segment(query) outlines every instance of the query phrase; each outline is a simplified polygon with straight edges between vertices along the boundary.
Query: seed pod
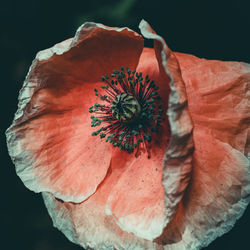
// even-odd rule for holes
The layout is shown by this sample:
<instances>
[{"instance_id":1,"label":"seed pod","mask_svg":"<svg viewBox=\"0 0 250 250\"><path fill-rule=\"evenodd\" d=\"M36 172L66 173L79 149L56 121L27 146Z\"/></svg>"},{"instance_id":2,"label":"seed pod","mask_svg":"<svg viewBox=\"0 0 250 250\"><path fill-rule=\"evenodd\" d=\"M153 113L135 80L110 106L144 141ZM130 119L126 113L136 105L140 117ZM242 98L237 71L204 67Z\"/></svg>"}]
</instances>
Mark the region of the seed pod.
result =
<instances>
[{"instance_id":1,"label":"seed pod","mask_svg":"<svg viewBox=\"0 0 250 250\"><path fill-rule=\"evenodd\" d=\"M118 95L117 95L113 101L111 106L111 110L114 117L121 122L125 123L129 123L134 121L140 115L141 109L140 105L136 99L131 95L127 93L122 93Z\"/></svg>"}]
</instances>

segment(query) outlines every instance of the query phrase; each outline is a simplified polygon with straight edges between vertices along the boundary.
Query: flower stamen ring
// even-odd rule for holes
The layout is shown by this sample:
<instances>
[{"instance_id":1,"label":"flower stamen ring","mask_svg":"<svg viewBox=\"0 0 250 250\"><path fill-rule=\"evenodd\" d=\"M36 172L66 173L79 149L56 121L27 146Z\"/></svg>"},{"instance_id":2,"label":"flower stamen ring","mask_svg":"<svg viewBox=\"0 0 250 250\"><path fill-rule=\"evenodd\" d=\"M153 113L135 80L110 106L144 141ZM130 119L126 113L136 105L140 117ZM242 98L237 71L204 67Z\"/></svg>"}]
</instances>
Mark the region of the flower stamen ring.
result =
<instances>
[{"instance_id":1,"label":"flower stamen ring","mask_svg":"<svg viewBox=\"0 0 250 250\"><path fill-rule=\"evenodd\" d=\"M95 116L91 115L91 127L94 127L104 125L96 131L92 133L93 137L99 135L101 139L106 138L106 142L112 143L114 147L117 147L130 153L137 149L137 155L141 146L144 146L148 152L148 156L150 159L149 144L152 140L152 132L158 132L162 119L163 111L162 106L159 102L161 99L158 93L158 86L156 86L153 80L151 81L147 75L143 78L142 74L135 71L131 71L127 66L126 72L122 66L120 71L115 69L110 76L102 76L101 80L107 84L100 87L106 94L99 94L98 90L94 88L95 95L99 97L102 103L96 103L89 107L89 112L98 114Z\"/></svg>"}]
</instances>

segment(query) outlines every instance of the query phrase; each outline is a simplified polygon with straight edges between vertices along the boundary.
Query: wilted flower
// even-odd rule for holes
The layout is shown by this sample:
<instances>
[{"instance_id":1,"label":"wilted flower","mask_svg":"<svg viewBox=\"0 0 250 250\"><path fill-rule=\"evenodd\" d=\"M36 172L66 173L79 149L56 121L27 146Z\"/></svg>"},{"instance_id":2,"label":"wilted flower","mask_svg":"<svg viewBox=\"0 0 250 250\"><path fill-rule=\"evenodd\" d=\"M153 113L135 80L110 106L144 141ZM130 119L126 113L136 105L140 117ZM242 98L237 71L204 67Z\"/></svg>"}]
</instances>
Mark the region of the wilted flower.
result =
<instances>
[{"instance_id":1,"label":"wilted flower","mask_svg":"<svg viewBox=\"0 0 250 250\"><path fill-rule=\"evenodd\" d=\"M36 192L43 192L43 198L54 223L70 240L82 246L97 249L200 249L232 228L235 222L243 213L249 201L250 193L249 136L249 96L250 68L248 64L235 62L225 62L200 59L191 55L172 52L161 37L156 34L144 20L139 26L144 37L154 40L154 49L143 47L143 37L127 28L111 28L100 24L86 23L79 28L75 37L58 44L52 48L39 52L31 67L19 96L19 105L13 123L6 133L9 152L16 167L17 173L27 187Z\"/></svg>"}]
</instances>

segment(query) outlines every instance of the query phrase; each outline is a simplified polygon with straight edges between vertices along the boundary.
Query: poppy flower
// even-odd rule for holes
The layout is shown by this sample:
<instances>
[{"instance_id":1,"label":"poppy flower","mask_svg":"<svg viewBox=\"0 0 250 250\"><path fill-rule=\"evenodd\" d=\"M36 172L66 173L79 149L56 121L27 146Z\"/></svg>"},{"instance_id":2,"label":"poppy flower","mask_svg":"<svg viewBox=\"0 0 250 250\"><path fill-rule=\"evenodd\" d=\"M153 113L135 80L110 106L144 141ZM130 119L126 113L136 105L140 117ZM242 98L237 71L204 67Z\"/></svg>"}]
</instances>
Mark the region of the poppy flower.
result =
<instances>
[{"instance_id":1,"label":"poppy flower","mask_svg":"<svg viewBox=\"0 0 250 250\"><path fill-rule=\"evenodd\" d=\"M6 133L9 153L16 167L17 174L29 189L36 192L42 192L46 206L55 226L64 233L69 240L85 248L100 249L200 249L231 229L236 221L243 213L249 202L250 190L249 141L249 99L250 66L245 63L201 59L191 55L172 52L161 37L154 32L147 22L141 21L139 28L145 38L154 40L154 48L144 47L144 41L142 36L127 28L113 28L94 23L85 23L78 29L74 38L60 43L49 49L39 52L32 64L20 93L18 107L13 123Z\"/></svg>"}]
</instances>

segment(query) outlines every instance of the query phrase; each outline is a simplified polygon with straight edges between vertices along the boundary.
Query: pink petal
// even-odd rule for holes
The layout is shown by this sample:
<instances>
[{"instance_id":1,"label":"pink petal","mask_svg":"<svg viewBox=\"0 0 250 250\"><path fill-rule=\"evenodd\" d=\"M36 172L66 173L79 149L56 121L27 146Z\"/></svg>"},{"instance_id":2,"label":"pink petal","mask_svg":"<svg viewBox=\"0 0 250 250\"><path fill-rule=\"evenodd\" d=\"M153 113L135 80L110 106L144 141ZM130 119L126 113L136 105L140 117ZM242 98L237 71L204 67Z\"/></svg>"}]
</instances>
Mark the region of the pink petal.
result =
<instances>
[{"instance_id":1,"label":"pink petal","mask_svg":"<svg viewBox=\"0 0 250 250\"><path fill-rule=\"evenodd\" d=\"M112 191L109 197L107 207L107 213L113 216L118 225L125 231L132 232L138 236L145 239L152 240L160 235L163 229L175 213L184 191L188 183L191 169L192 151L192 138L191 136L192 126L186 106L182 104L186 101L186 97L184 85L177 60L170 50L166 47L165 52L169 57L168 63L164 65L165 58L161 56L163 46L166 46L162 40L162 44L156 44L155 52L149 49L143 50L137 70L149 75L159 86L160 95L164 98L164 104L167 104L169 93L169 82L172 80L169 108L168 112L171 123L172 121L170 144L167 150L164 168L166 172L162 174L162 164L168 143L167 136L167 128L162 132L158 144L152 144L152 157L149 161L144 154L136 159L130 159L126 162L127 170L122 176ZM150 38L158 38L152 36L153 32L144 21L140 25L143 35ZM162 177L165 190L165 198L162 183ZM160 169L156 173L155 168ZM164 126L168 123L166 119ZM178 99L175 98L178 94Z\"/></svg>"},{"instance_id":2,"label":"pink petal","mask_svg":"<svg viewBox=\"0 0 250 250\"><path fill-rule=\"evenodd\" d=\"M249 183L250 177L249 162L245 156L237 150L232 148L230 145L214 138L211 129L198 126L199 132L194 132L194 138L196 149L194 155L194 168L190 185L179 207L176 215L172 221L168 224L162 235L156 242L160 244L170 244L177 249L181 246L185 249L199 249L206 246L218 237L229 231L234 225L237 219L241 217L249 202L250 187Z\"/></svg>"},{"instance_id":3,"label":"pink petal","mask_svg":"<svg viewBox=\"0 0 250 250\"><path fill-rule=\"evenodd\" d=\"M102 168L99 179L93 188L97 191L86 200L91 190L86 191L88 185L84 186L85 201L79 204L60 201L48 193L42 194L55 226L62 230L70 240L82 246L97 249L182 249L199 249L207 245L217 237L231 229L237 219L241 216L250 200L250 164L246 156L250 157L249 152L249 104L248 99L249 79L249 65L241 63L210 61L187 55L171 52L161 37L155 34L146 22L142 21L140 27L144 37L155 39L155 57L152 49L144 49L137 69L150 74L157 79L165 101L169 100L168 114L171 131L170 143L167 142L167 120L164 126L164 132L156 140L152 147L152 157L149 161L143 153L137 158L132 158L125 152L114 150L110 161L110 148L105 148L103 155L98 155L98 162L109 162L109 167ZM44 136L37 138L37 131L59 131L52 128L55 122L61 125L60 138L63 138L65 130L70 135L69 144L62 147L70 151L70 160L75 163L87 149L87 142L102 150L102 145L88 138L86 129L88 116L80 115L84 106L91 101L88 94L92 86L98 86L98 82L86 75L78 68L73 73L78 79L66 81L67 76L60 78L66 88L62 92L57 91L60 82L53 83L53 79L47 78L42 89L37 91L32 97L39 109L33 113L29 96L27 102L22 93L19 111L17 113L15 123L7 132L10 153L22 172L21 177L25 179L25 168L22 168L25 156L24 148L28 148L29 141L23 139L24 133L29 128L29 140L35 140L32 145L35 151L46 144ZM95 40L96 33L91 34L94 24L88 24L83 30L76 36ZM60 142L59 137L52 149L52 153L41 159L54 159L55 150L59 149ZM193 163L192 158L193 142L190 115L194 124L194 136L195 150ZM88 168L91 183L95 183L93 175L99 171L96 166L92 172ZM45 63L40 67L55 73L56 63L49 69ZM59 176L58 171L63 173L61 162L55 169L55 177ZM66 179L62 181L63 192L71 185ZM71 150L70 145L83 146L84 150ZM56 78L68 71L66 67L61 69L57 68L59 73ZM77 42L78 37L72 43L77 48L85 45ZM40 126L43 122L43 115L48 122L45 128ZM69 60L79 60L76 48L74 56ZM58 185L54 185L53 190L55 197L60 197L55 189ZM77 118L81 125L74 125L73 117ZM155 166L160 165L164 156L163 166L156 171ZM59 55L63 50L59 45L56 50ZM42 53L44 60L51 60L47 55ZM95 25L101 29L111 29L101 25ZM140 49L133 65L137 65ZM38 181L31 180L42 190ZM85 154L83 159L94 160ZM81 180L74 188L79 187L83 185ZM92 68L80 61L91 72ZM33 159L39 159L40 151ZM84 138L77 136L85 132ZM25 161L32 159L29 154ZM154 227L155 223L159 223L159 227ZM97 66L98 72L103 70ZM76 179L72 173L70 178ZM27 85L24 90L29 92ZM78 168L75 175L79 176ZM129 60L124 53L124 59ZM80 84L83 79L84 87ZM52 173L46 181L51 179ZM80 98L86 93L85 98ZM18 153L13 153L13 148ZM94 53L94 49L88 49ZM170 96L168 84L170 84Z\"/></svg>"},{"instance_id":4,"label":"pink petal","mask_svg":"<svg viewBox=\"0 0 250 250\"><path fill-rule=\"evenodd\" d=\"M73 242L80 245L85 248L89 247L93 249L157 249L157 244L150 241L139 238L134 234L124 231L117 225L112 216L107 215L105 212L105 207L109 195L113 188L119 181L119 180L127 170L125 164L127 160L127 152L121 152L119 149L114 152L109 171L105 179L93 195L83 202L78 204L74 203L63 202L56 199L50 193L43 193L43 197L47 208L55 226L60 230Z\"/></svg>"},{"instance_id":5,"label":"pink petal","mask_svg":"<svg viewBox=\"0 0 250 250\"><path fill-rule=\"evenodd\" d=\"M170 244L178 249L181 245L184 249L199 249L206 246L215 239L230 230L242 215L250 201L250 172L249 153L248 148L249 144L247 136L249 133L249 96L248 96L250 77L250 66L244 63L234 62L225 62L210 60L200 59L191 55L177 53L176 55L181 66L182 74L186 86L190 112L194 125L194 139L195 147L193 169L190 185L179 207L176 215L168 225L163 234L157 241L160 244Z\"/></svg>"},{"instance_id":6,"label":"pink petal","mask_svg":"<svg viewBox=\"0 0 250 250\"><path fill-rule=\"evenodd\" d=\"M150 240L152 240L160 235L167 222L164 203L164 189L161 182L162 178L162 163L164 155L168 142L168 127L164 126L157 140L151 143L151 158L148 159L147 154L143 153L138 157L125 156L127 161L123 162L119 162L117 167L125 169L120 178L111 191L107 201L106 211L108 215L111 215L124 232L132 232L139 237Z\"/></svg>"},{"instance_id":7,"label":"pink petal","mask_svg":"<svg viewBox=\"0 0 250 250\"><path fill-rule=\"evenodd\" d=\"M173 134L175 139L168 148L169 152L173 152L173 158L168 157L167 162L169 169L164 175L165 179L164 186L162 184L162 168L164 156L169 138L168 123L167 118L163 126L163 131L156 136L151 148L151 159L147 159L147 154L142 152L139 157L135 158L125 152L115 151L113 153L109 172L102 184L98 187L97 192L81 204L74 204L58 202L51 196L47 194L44 195L45 202L56 227L63 231L68 238L84 247L89 246L96 249L103 247L113 247L117 249L159 249L161 247L151 241L162 233L163 229L175 213L187 183L190 169L190 160L192 149L192 142L189 135L192 131L192 127L186 111L186 105L178 106L178 101L172 97L171 108L171 112L177 112L178 114L172 113ZM159 75L159 71L162 70L162 60L157 61L154 50L145 48L141 56L137 70L149 75L160 86L159 93L167 102L169 93L169 83L170 77L166 74ZM176 88L173 82L172 91L175 96L178 92L181 97L183 102L185 102L185 94L178 84L184 86L179 73L173 71L170 75L179 81ZM177 61L173 59L169 67L173 64L176 65ZM180 116L184 120L177 121ZM156 53L160 52L156 47ZM185 160L182 164L182 158Z\"/></svg>"},{"instance_id":8,"label":"pink petal","mask_svg":"<svg viewBox=\"0 0 250 250\"><path fill-rule=\"evenodd\" d=\"M231 146L247 156L249 152L247 137L249 129L249 116L250 104L249 100L250 96L250 85L249 81L250 77L250 65L245 63L231 62L227 62L201 59L191 55L177 53L176 55L180 63L183 77L185 81L188 96L189 108L194 124L213 129L213 134L215 138L231 145Z\"/></svg>"},{"instance_id":9,"label":"pink petal","mask_svg":"<svg viewBox=\"0 0 250 250\"><path fill-rule=\"evenodd\" d=\"M189 182L190 177L190 173L192 169L192 158L193 146L192 131L193 127L187 105L187 99L185 86L182 77L179 64L174 54L167 46L163 38L156 34L149 25L148 23L142 20L139 26L144 37L150 39L154 39L155 55L157 59L159 68L160 76L162 77L163 81L161 85L165 84L169 84L170 88L170 92L167 113L168 118L170 125L171 134L170 141L165 153L165 157L163 162L162 177L162 184L164 185L165 212L169 222L175 213L179 203ZM166 80L170 78L170 82Z\"/></svg>"},{"instance_id":10,"label":"pink petal","mask_svg":"<svg viewBox=\"0 0 250 250\"><path fill-rule=\"evenodd\" d=\"M143 45L142 37L127 28L121 29L109 28L99 24L87 23L78 29L74 40L70 39L54 46L53 48L39 52L31 67L19 96L19 107L12 125L6 132L9 152L16 166L17 173L27 187L36 192L46 191L52 193L58 198L68 201L79 202L84 200L94 193L97 187L105 177L110 164L111 154L111 146L97 138L91 136L93 130L90 126L90 115L87 109L97 100L94 94L94 88L100 85L99 79L101 75L111 73L113 69L118 68L122 65L136 68Z\"/></svg>"}]
</instances>

